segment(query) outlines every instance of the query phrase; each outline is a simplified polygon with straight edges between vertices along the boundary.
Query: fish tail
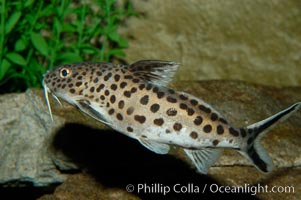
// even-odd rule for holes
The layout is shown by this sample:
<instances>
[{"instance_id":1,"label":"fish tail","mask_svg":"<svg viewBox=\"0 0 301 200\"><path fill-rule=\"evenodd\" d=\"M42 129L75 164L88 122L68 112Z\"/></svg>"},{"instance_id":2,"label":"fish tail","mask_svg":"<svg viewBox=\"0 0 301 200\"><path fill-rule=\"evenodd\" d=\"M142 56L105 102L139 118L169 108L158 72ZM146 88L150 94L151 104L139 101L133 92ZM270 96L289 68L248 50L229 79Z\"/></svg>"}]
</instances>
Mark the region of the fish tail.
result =
<instances>
[{"instance_id":1,"label":"fish tail","mask_svg":"<svg viewBox=\"0 0 301 200\"><path fill-rule=\"evenodd\" d=\"M272 160L266 151L260 143L261 140L268 131L272 128L278 123L285 120L301 107L301 102L297 102L299 103L294 104L286 109L264 120L258 122L247 127L246 130L248 133L249 137L247 141L247 145L245 145L245 148L241 149L239 152L253 163L254 166L264 173L267 173L273 170L273 165Z\"/></svg>"}]
</instances>

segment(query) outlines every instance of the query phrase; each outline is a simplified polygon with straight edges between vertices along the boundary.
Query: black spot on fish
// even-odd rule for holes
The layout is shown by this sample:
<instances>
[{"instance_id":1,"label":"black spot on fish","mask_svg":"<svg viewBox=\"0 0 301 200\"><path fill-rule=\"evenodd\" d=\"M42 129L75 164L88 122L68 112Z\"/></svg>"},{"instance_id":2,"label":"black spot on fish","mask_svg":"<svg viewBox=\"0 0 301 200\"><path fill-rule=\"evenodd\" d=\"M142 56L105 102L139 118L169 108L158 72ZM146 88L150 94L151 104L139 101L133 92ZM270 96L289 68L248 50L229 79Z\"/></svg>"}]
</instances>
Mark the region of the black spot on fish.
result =
<instances>
[{"instance_id":1,"label":"black spot on fish","mask_svg":"<svg viewBox=\"0 0 301 200\"><path fill-rule=\"evenodd\" d=\"M78 74L78 72L75 72L72 76L72 78L75 78ZM67 76L68 71L66 74ZM63 69L63 71L64 71L64 70ZM64 75L65 75L65 74L64 73Z\"/></svg>"},{"instance_id":2,"label":"black spot on fish","mask_svg":"<svg viewBox=\"0 0 301 200\"><path fill-rule=\"evenodd\" d=\"M229 124L228 123L224 118L220 118L219 121L225 124Z\"/></svg>"},{"instance_id":3,"label":"black spot on fish","mask_svg":"<svg viewBox=\"0 0 301 200\"><path fill-rule=\"evenodd\" d=\"M213 140L212 144L215 146L217 146L219 142L218 140Z\"/></svg>"},{"instance_id":4,"label":"black spot on fish","mask_svg":"<svg viewBox=\"0 0 301 200\"><path fill-rule=\"evenodd\" d=\"M174 108L169 108L166 112L167 115L169 116L173 116L177 115L177 110Z\"/></svg>"},{"instance_id":5,"label":"black spot on fish","mask_svg":"<svg viewBox=\"0 0 301 200\"><path fill-rule=\"evenodd\" d=\"M135 93L137 90L137 88L136 87L132 87L131 89L131 93Z\"/></svg>"},{"instance_id":6,"label":"black spot on fish","mask_svg":"<svg viewBox=\"0 0 301 200\"><path fill-rule=\"evenodd\" d=\"M234 136L236 137L239 136L239 132L235 129L232 127L229 128L229 133Z\"/></svg>"},{"instance_id":7,"label":"black spot on fish","mask_svg":"<svg viewBox=\"0 0 301 200\"><path fill-rule=\"evenodd\" d=\"M151 112L155 113L160 109L160 105L156 103L154 104L150 107Z\"/></svg>"},{"instance_id":8,"label":"black spot on fish","mask_svg":"<svg viewBox=\"0 0 301 200\"><path fill-rule=\"evenodd\" d=\"M158 87L154 87L153 90L154 93L156 93L160 90L159 89Z\"/></svg>"},{"instance_id":9,"label":"black spot on fish","mask_svg":"<svg viewBox=\"0 0 301 200\"><path fill-rule=\"evenodd\" d=\"M108 74L104 76L104 81L107 81L111 78L112 74L111 72L109 73Z\"/></svg>"},{"instance_id":10,"label":"black spot on fish","mask_svg":"<svg viewBox=\"0 0 301 200\"><path fill-rule=\"evenodd\" d=\"M245 137L247 134L245 129L243 128L241 128L240 131L242 137Z\"/></svg>"},{"instance_id":11,"label":"black spot on fish","mask_svg":"<svg viewBox=\"0 0 301 200\"><path fill-rule=\"evenodd\" d=\"M152 87L152 85L151 84L147 84L146 89L146 90L150 90Z\"/></svg>"},{"instance_id":12,"label":"black spot on fish","mask_svg":"<svg viewBox=\"0 0 301 200\"><path fill-rule=\"evenodd\" d=\"M168 96L167 99L168 102L172 103L176 103L177 101L178 100L170 96Z\"/></svg>"},{"instance_id":13,"label":"black spot on fish","mask_svg":"<svg viewBox=\"0 0 301 200\"><path fill-rule=\"evenodd\" d=\"M131 75L125 75L124 78L127 79L133 79L133 76Z\"/></svg>"},{"instance_id":14,"label":"black spot on fish","mask_svg":"<svg viewBox=\"0 0 301 200\"><path fill-rule=\"evenodd\" d=\"M126 112L129 116L130 115L134 112L134 107L129 107Z\"/></svg>"},{"instance_id":15,"label":"black spot on fish","mask_svg":"<svg viewBox=\"0 0 301 200\"><path fill-rule=\"evenodd\" d=\"M99 71L96 72L97 76L101 76L103 74Z\"/></svg>"},{"instance_id":16,"label":"black spot on fish","mask_svg":"<svg viewBox=\"0 0 301 200\"><path fill-rule=\"evenodd\" d=\"M124 91L124 96L125 96L129 98L131 97L131 92L129 91Z\"/></svg>"},{"instance_id":17,"label":"black spot on fish","mask_svg":"<svg viewBox=\"0 0 301 200\"><path fill-rule=\"evenodd\" d=\"M181 100L187 100L188 98L188 97L182 94L180 95L179 96Z\"/></svg>"},{"instance_id":18,"label":"black spot on fish","mask_svg":"<svg viewBox=\"0 0 301 200\"><path fill-rule=\"evenodd\" d=\"M198 103L198 101L194 99L191 99L190 102L193 106L196 106Z\"/></svg>"},{"instance_id":19,"label":"black spot on fish","mask_svg":"<svg viewBox=\"0 0 301 200\"><path fill-rule=\"evenodd\" d=\"M165 93L160 91L158 92L157 93L157 98L161 99L162 98L164 97Z\"/></svg>"},{"instance_id":20,"label":"black spot on fish","mask_svg":"<svg viewBox=\"0 0 301 200\"><path fill-rule=\"evenodd\" d=\"M192 116L195 112L192 108L188 108L187 110L187 114L190 116Z\"/></svg>"},{"instance_id":21,"label":"black spot on fish","mask_svg":"<svg viewBox=\"0 0 301 200\"><path fill-rule=\"evenodd\" d=\"M198 137L198 136L197 132L193 131L190 133L190 137L193 139L197 139Z\"/></svg>"},{"instance_id":22,"label":"black spot on fish","mask_svg":"<svg viewBox=\"0 0 301 200\"><path fill-rule=\"evenodd\" d=\"M117 83L120 79L120 76L121 75L117 74L114 76L114 79Z\"/></svg>"},{"instance_id":23,"label":"black spot on fish","mask_svg":"<svg viewBox=\"0 0 301 200\"><path fill-rule=\"evenodd\" d=\"M95 83L97 83L99 80L97 76L93 81Z\"/></svg>"},{"instance_id":24,"label":"black spot on fish","mask_svg":"<svg viewBox=\"0 0 301 200\"><path fill-rule=\"evenodd\" d=\"M211 109L203 105L201 105L200 104L199 109L205 112L206 113L210 113L211 111Z\"/></svg>"},{"instance_id":25,"label":"black spot on fish","mask_svg":"<svg viewBox=\"0 0 301 200\"><path fill-rule=\"evenodd\" d=\"M135 115L134 118L135 120L142 124L144 123L146 119L145 116L141 115Z\"/></svg>"},{"instance_id":26,"label":"black spot on fish","mask_svg":"<svg viewBox=\"0 0 301 200\"><path fill-rule=\"evenodd\" d=\"M127 127L127 131L129 132L133 132L133 128L131 127Z\"/></svg>"},{"instance_id":27,"label":"black spot on fish","mask_svg":"<svg viewBox=\"0 0 301 200\"><path fill-rule=\"evenodd\" d=\"M208 124L209 125L205 125L203 128L203 131L206 133L210 133L212 129L212 126Z\"/></svg>"},{"instance_id":28,"label":"black spot on fish","mask_svg":"<svg viewBox=\"0 0 301 200\"><path fill-rule=\"evenodd\" d=\"M145 84L140 84L139 87L140 90L143 90L145 88Z\"/></svg>"},{"instance_id":29,"label":"black spot on fish","mask_svg":"<svg viewBox=\"0 0 301 200\"><path fill-rule=\"evenodd\" d=\"M109 90L105 90L104 94L107 96L111 95L110 94L110 91Z\"/></svg>"},{"instance_id":30,"label":"black spot on fish","mask_svg":"<svg viewBox=\"0 0 301 200\"><path fill-rule=\"evenodd\" d=\"M174 130L176 131L180 131L182 128L182 124L178 123L175 123L173 126Z\"/></svg>"},{"instance_id":31,"label":"black spot on fish","mask_svg":"<svg viewBox=\"0 0 301 200\"><path fill-rule=\"evenodd\" d=\"M119 121L122 121L123 119L123 117L119 112L116 116Z\"/></svg>"},{"instance_id":32,"label":"black spot on fish","mask_svg":"<svg viewBox=\"0 0 301 200\"><path fill-rule=\"evenodd\" d=\"M79 87L83 84L82 83L80 80L78 83L77 81L75 85L78 87Z\"/></svg>"},{"instance_id":33,"label":"black spot on fish","mask_svg":"<svg viewBox=\"0 0 301 200\"><path fill-rule=\"evenodd\" d=\"M135 78L131 81L133 81L133 83L139 83L141 81L139 79Z\"/></svg>"},{"instance_id":34,"label":"black spot on fish","mask_svg":"<svg viewBox=\"0 0 301 200\"><path fill-rule=\"evenodd\" d=\"M224 129L222 125L218 125L217 128L217 134L221 135L222 134L224 133Z\"/></svg>"},{"instance_id":35,"label":"black spot on fish","mask_svg":"<svg viewBox=\"0 0 301 200\"><path fill-rule=\"evenodd\" d=\"M216 121L218 119L218 115L216 113L212 113L211 115L211 119L212 121Z\"/></svg>"},{"instance_id":36,"label":"black spot on fish","mask_svg":"<svg viewBox=\"0 0 301 200\"><path fill-rule=\"evenodd\" d=\"M116 84L112 84L110 88L115 91L117 89L117 85Z\"/></svg>"},{"instance_id":37,"label":"black spot on fish","mask_svg":"<svg viewBox=\"0 0 301 200\"><path fill-rule=\"evenodd\" d=\"M121 100L120 102L119 100L118 107L119 109L123 109L125 104L123 100Z\"/></svg>"},{"instance_id":38,"label":"black spot on fish","mask_svg":"<svg viewBox=\"0 0 301 200\"><path fill-rule=\"evenodd\" d=\"M99 92L106 86L104 84L100 84L97 88L96 91Z\"/></svg>"},{"instance_id":39,"label":"black spot on fish","mask_svg":"<svg viewBox=\"0 0 301 200\"><path fill-rule=\"evenodd\" d=\"M115 95L113 95L110 97L110 101L112 104L115 103L116 99Z\"/></svg>"},{"instance_id":40,"label":"black spot on fish","mask_svg":"<svg viewBox=\"0 0 301 200\"><path fill-rule=\"evenodd\" d=\"M165 121L161 118L157 118L159 119L154 119L154 124L158 126L162 126L164 122Z\"/></svg>"},{"instance_id":41,"label":"black spot on fish","mask_svg":"<svg viewBox=\"0 0 301 200\"><path fill-rule=\"evenodd\" d=\"M143 105L147 105L147 104L149 100L149 96L148 95L144 95L140 100L140 103Z\"/></svg>"},{"instance_id":42,"label":"black spot on fish","mask_svg":"<svg viewBox=\"0 0 301 200\"><path fill-rule=\"evenodd\" d=\"M108 111L109 116L110 115L112 115L113 114L115 110L112 108Z\"/></svg>"},{"instance_id":43,"label":"black spot on fish","mask_svg":"<svg viewBox=\"0 0 301 200\"><path fill-rule=\"evenodd\" d=\"M200 125L202 123L203 119L201 116L197 116L194 120L194 124L196 125Z\"/></svg>"},{"instance_id":44,"label":"black spot on fish","mask_svg":"<svg viewBox=\"0 0 301 200\"><path fill-rule=\"evenodd\" d=\"M120 85L121 90L122 89L126 87L127 85L127 83L125 82L121 82Z\"/></svg>"},{"instance_id":45,"label":"black spot on fish","mask_svg":"<svg viewBox=\"0 0 301 200\"><path fill-rule=\"evenodd\" d=\"M180 108L184 110L185 110L189 107L184 103L180 103Z\"/></svg>"},{"instance_id":46,"label":"black spot on fish","mask_svg":"<svg viewBox=\"0 0 301 200\"><path fill-rule=\"evenodd\" d=\"M168 92L171 94L175 94L175 91L172 89L168 89Z\"/></svg>"}]
</instances>

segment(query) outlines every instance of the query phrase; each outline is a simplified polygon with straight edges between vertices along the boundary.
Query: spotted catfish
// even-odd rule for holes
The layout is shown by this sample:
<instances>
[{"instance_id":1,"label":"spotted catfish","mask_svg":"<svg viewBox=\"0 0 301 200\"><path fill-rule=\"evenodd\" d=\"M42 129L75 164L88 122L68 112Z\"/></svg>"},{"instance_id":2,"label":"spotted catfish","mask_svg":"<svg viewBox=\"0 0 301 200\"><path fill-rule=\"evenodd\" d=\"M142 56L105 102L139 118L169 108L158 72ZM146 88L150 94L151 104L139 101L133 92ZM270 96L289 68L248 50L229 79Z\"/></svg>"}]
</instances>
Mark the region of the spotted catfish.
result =
<instances>
[{"instance_id":1,"label":"spotted catfish","mask_svg":"<svg viewBox=\"0 0 301 200\"><path fill-rule=\"evenodd\" d=\"M195 165L198 171L202 173L207 173L209 168L218 158L223 148L231 148L236 150L248 159L261 171L265 173L271 171L273 166L270 158L259 142L266 132L277 122L283 121L301 106L300 102L295 104L280 112L264 120L249 126L240 128L228 124L222 115L201 99L187 93L175 91L166 87L176 71L178 66L175 62L156 60L142 60L129 65L119 65L103 62L96 62L65 64L47 72L44 76L43 84L48 107L51 115L50 105L48 101L48 93L52 94L56 99L61 98L73 105L86 114L122 133L137 140L148 149L159 154L167 154L170 148L170 144L182 147L187 155Z\"/></svg>"}]
</instances>

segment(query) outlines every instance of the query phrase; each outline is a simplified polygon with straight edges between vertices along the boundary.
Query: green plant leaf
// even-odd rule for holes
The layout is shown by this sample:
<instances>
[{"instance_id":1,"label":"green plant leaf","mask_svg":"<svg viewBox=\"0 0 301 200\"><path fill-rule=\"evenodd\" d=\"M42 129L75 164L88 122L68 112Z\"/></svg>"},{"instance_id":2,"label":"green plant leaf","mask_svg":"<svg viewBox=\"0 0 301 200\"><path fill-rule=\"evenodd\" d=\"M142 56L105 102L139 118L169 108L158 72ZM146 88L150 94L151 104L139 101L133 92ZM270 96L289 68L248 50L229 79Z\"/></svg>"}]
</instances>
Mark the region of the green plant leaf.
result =
<instances>
[{"instance_id":1,"label":"green plant leaf","mask_svg":"<svg viewBox=\"0 0 301 200\"><path fill-rule=\"evenodd\" d=\"M118 29L117 25L110 25L112 26L107 26L105 29L105 34L109 36L110 37L112 37L112 39L116 38L116 34L118 37L117 29Z\"/></svg>"},{"instance_id":2,"label":"green plant leaf","mask_svg":"<svg viewBox=\"0 0 301 200\"><path fill-rule=\"evenodd\" d=\"M109 39L110 39L115 42L121 47L123 48L127 48L128 47L128 43L127 40L121 37L116 30L111 32L108 35Z\"/></svg>"},{"instance_id":3,"label":"green plant leaf","mask_svg":"<svg viewBox=\"0 0 301 200\"><path fill-rule=\"evenodd\" d=\"M31 34L31 40L34 46L42 55L47 56L48 56L48 52L49 52L47 43L46 42L44 38L44 36L43 38L40 34L33 32Z\"/></svg>"},{"instance_id":4,"label":"green plant leaf","mask_svg":"<svg viewBox=\"0 0 301 200\"><path fill-rule=\"evenodd\" d=\"M107 51L107 53L106 53L108 57L115 56L119 56L124 57L126 55L122 49L114 49Z\"/></svg>"},{"instance_id":5,"label":"green plant leaf","mask_svg":"<svg viewBox=\"0 0 301 200\"><path fill-rule=\"evenodd\" d=\"M82 59L78 54L70 52L65 52L67 53L63 53L57 56L57 60L59 60L61 62L78 62L82 61Z\"/></svg>"},{"instance_id":6,"label":"green plant leaf","mask_svg":"<svg viewBox=\"0 0 301 200\"><path fill-rule=\"evenodd\" d=\"M54 20L54 25L55 29L58 34L61 33L62 29L62 26L60 21L56 18Z\"/></svg>"},{"instance_id":7,"label":"green plant leaf","mask_svg":"<svg viewBox=\"0 0 301 200\"><path fill-rule=\"evenodd\" d=\"M87 44L81 44L79 48L86 54L93 54L97 52L99 50L97 48L91 45Z\"/></svg>"},{"instance_id":8,"label":"green plant leaf","mask_svg":"<svg viewBox=\"0 0 301 200\"><path fill-rule=\"evenodd\" d=\"M121 23L130 15L134 12L130 2L123 4L119 4L117 0L98 0L91 4L98 6L99 10L95 10L87 4L80 1L75 3L70 0L59 1L55 0L47 1L27 0L21 1L9 1L3 8L0 0L0 10L5 10L6 17L3 26L6 40L4 46L2 60L0 60L0 84L6 83L9 79L9 88L2 91L0 93L10 91L23 91L29 87L41 86L42 75L46 69L58 64L82 61L87 59L92 60L103 60L108 61L115 56L125 56L123 49L128 46L127 40L119 35L118 31ZM51 35L46 37L39 34L44 30ZM96 39L91 42L91 38Z\"/></svg>"},{"instance_id":9,"label":"green plant leaf","mask_svg":"<svg viewBox=\"0 0 301 200\"><path fill-rule=\"evenodd\" d=\"M130 45L128 45L128 41L125 39L123 38L121 36L117 42L118 44L121 48L126 48Z\"/></svg>"},{"instance_id":10,"label":"green plant leaf","mask_svg":"<svg viewBox=\"0 0 301 200\"><path fill-rule=\"evenodd\" d=\"M7 21L7 23L5 25L5 34L7 34L11 32L11 31L14 27L20 18L21 17L21 13L19 10L18 12L14 12L9 18Z\"/></svg>"},{"instance_id":11,"label":"green plant leaf","mask_svg":"<svg viewBox=\"0 0 301 200\"><path fill-rule=\"evenodd\" d=\"M19 54L14 52L10 52L12 53L9 53L5 55L6 57L7 58L13 63L23 66L25 66L27 63L25 59Z\"/></svg>"},{"instance_id":12,"label":"green plant leaf","mask_svg":"<svg viewBox=\"0 0 301 200\"><path fill-rule=\"evenodd\" d=\"M15 46L15 51L19 52L25 50L28 45L28 40L27 42L24 38L20 38L20 39L16 41Z\"/></svg>"},{"instance_id":13,"label":"green plant leaf","mask_svg":"<svg viewBox=\"0 0 301 200\"><path fill-rule=\"evenodd\" d=\"M111 8L116 2L116 0L108 0L107 2L106 0L104 6L108 8Z\"/></svg>"},{"instance_id":14,"label":"green plant leaf","mask_svg":"<svg viewBox=\"0 0 301 200\"><path fill-rule=\"evenodd\" d=\"M55 8L54 10L55 5L53 4L46 4L45 8L44 6L41 12L41 16L49 16L53 14L55 14Z\"/></svg>"},{"instance_id":15,"label":"green plant leaf","mask_svg":"<svg viewBox=\"0 0 301 200\"><path fill-rule=\"evenodd\" d=\"M33 4L35 0L27 0L24 5L24 7L28 7L32 5Z\"/></svg>"},{"instance_id":16,"label":"green plant leaf","mask_svg":"<svg viewBox=\"0 0 301 200\"><path fill-rule=\"evenodd\" d=\"M62 31L64 32L68 32L72 33L76 31L76 27L74 27L74 25L68 23L64 23L62 27Z\"/></svg>"},{"instance_id":17,"label":"green plant leaf","mask_svg":"<svg viewBox=\"0 0 301 200\"><path fill-rule=\"evenodd\" d=\"M0 71L0 82L4 77L5 75L9 68L10 68L11 64L8 60L4 59L3 59L1 64Z\"/></svg>"}]
</instances>

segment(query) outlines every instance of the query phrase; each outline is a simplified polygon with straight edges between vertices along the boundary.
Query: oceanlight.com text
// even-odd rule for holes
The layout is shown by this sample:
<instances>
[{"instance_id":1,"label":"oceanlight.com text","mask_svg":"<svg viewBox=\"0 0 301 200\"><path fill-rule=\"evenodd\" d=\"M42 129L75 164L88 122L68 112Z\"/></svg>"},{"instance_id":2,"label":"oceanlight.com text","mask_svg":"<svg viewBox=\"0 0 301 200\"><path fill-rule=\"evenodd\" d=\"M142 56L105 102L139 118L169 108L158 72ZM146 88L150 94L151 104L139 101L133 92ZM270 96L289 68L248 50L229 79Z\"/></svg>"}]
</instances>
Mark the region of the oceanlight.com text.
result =
<instances>
[{"instance_id":1,"label":"oceanlight.com text","mask_svg":"<svg viewBox=\"0 0 301 200\"><path fill-rule=\"evenodd\" d=\"M149 194L158 194L167 195L168 193L191 194L203 194L207 192L212 193L218 193L225 194L236 193L240 194L247 193L252 195L256 195L258 193L294 193L295 191L294 186L271 186L258 184L256 185L245 184L240 186L225 186L214 184L210 184L198 185L193 183L183 184L178 183L173 185L167 185L159 183L150 183L152 184L144 183L133 185L135 184L128 184L125 189L130 192Z\"/></svg>"}]
</instances>

